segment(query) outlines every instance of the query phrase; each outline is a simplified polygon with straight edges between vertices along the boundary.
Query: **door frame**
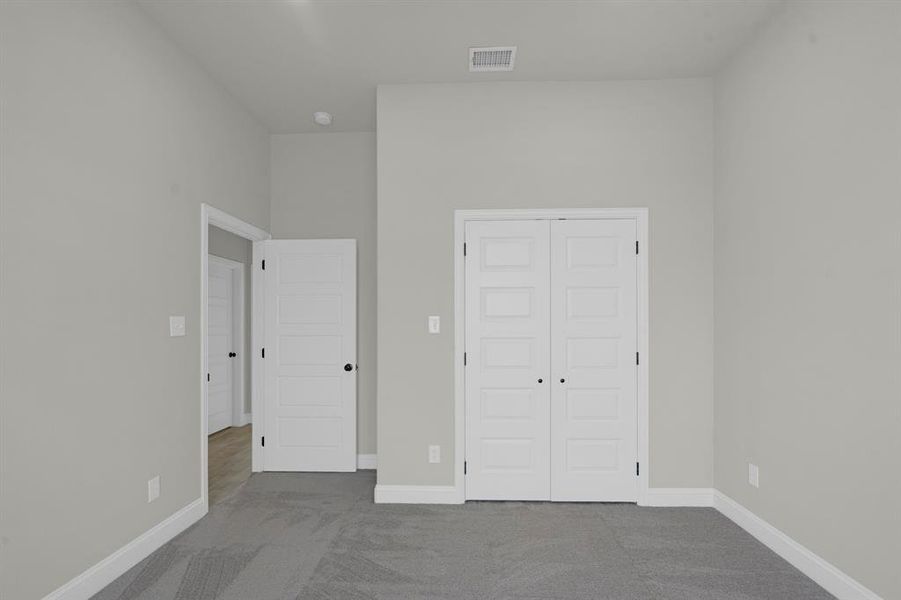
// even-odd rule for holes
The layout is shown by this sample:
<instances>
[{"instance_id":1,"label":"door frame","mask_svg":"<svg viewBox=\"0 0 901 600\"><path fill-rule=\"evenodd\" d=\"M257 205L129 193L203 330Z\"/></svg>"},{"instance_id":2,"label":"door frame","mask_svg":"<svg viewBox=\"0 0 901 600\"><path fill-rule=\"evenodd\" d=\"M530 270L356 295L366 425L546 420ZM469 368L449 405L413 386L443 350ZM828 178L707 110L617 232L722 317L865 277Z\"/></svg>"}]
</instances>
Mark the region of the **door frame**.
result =
<instances>
[{"instance_id":1,"label":"door frame","mask_svg":"<svg viewBox=\"0 0 901 600\"><path fill-rule=\"evenodd\" d=\"M232 426L242 426L252 422L252 416L250 421L245 420L244 406L246 401L245 394L245 381L243 363L245 347L245 280L246 272L244 263L210 254L208 263L214 263L232 271L232 306L231 325L233 346L239 350L240 368L232 367L232 388L231 421Z\"/></svg>"},{"instance_id":2,"label":"door frame","mask_svg":"<svg viewBox=\"0 0 901 600\"><path fill-rule=\"evenodd\" d=\"M638 351L640 355L637 386L638 461L639 465L638 505L647 505L650 466L649 445L649 371L650 359L649 336L649 278L648 209L644 207L632 208L534 209L467 209L454 211L454 360L455 364L454 385L454 438L455 452L454 483L456 502L466 502L464 467L466 434L465 427L465 371L463 361L465 346L465 274L464 249L465 227L467 222L485 220L576 219L594 220L607 219L633 219L636 223L639 249L637 265L638 303Z\"/></svg>"},{"instance_id":3,"label":"door frame","mask_svg":"<svg viewBox=\"0 0 901 600\"><path fill-rule=\"evenodd\" d=\"M209 237L208 228L212 225L253 242L271 239L269 232L264 230L205 203L200 204L200 260L201 272L200 317L200 370L199 375L201 395L200 410L200 456L201 460L200 493L203 515L209 511L208 483L208 390L206 376L208 371L207 352L208 318ZM260 269L251 269L251 305L252 315L251 332L251 349L261 346L262 321L261 306L262 282ZM261 359L252 351L251 373L252 423L252 440L258 440L259 432L255 430L259 421L256 412L258 404L259 387L262 371ZM252 470L257 471L261 460L259 444L252 443ZM258 264L255 252L251 266Z\"/></svg>"}]
</instances>

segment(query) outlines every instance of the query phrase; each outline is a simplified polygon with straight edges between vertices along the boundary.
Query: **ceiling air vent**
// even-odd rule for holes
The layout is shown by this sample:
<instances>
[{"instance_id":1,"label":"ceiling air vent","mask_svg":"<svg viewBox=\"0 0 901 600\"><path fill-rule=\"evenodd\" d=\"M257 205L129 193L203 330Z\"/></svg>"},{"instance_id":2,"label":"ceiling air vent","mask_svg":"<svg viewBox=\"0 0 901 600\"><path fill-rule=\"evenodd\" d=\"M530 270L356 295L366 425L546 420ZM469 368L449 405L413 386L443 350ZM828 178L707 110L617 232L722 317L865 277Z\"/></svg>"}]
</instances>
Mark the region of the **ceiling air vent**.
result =
<instances>
[{"instance_id":1,"label":"ceiling air vent","mask_svg":"<svg viewBox=\"0 0 901 600\"><path fill-rule=\"evenodd\" d=\"M516 52L516 46L502 47L470 48L469 53L470 60L469 67L469 72L489 72L512 71L514 67L514 63Z\"/></svg>"}]
</instances>

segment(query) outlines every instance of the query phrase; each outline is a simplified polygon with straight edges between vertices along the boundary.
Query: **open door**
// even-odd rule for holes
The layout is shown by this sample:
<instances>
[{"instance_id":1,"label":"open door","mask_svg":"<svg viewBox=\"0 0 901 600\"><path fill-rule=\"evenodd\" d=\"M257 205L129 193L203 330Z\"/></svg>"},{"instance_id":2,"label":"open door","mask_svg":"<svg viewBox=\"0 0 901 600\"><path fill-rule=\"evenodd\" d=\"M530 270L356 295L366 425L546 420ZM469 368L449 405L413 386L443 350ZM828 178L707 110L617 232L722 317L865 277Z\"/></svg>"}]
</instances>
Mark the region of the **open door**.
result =
<instances>
[{"instance_id":1,"label":"open door","mask_svg":"<svg viewBox=\"0 0 901 600\"><path fill-rule=\"evenodd\" d=\"M272 240L263 242L264 346L261 350L264 388L263 468L267 471L356 471L356 240Z\"/></svg>"}]
</instances>

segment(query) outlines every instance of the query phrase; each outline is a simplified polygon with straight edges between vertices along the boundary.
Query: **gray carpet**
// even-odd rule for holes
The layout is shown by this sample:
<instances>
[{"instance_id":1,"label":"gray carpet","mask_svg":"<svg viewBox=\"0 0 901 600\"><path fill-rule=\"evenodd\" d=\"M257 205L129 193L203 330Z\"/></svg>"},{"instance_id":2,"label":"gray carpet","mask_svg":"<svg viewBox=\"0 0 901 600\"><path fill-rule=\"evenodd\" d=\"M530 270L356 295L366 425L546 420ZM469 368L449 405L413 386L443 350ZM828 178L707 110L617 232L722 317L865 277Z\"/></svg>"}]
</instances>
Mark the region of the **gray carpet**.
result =
<instances>
[{"instance_id":1,"label":"gray carpet","mask_svg":"<svg viewBox=\"0 0 901 600\"><path fill-rule=\"evenodd\" d=\"M127 599L225 600L364 599L526 599L809 600L833 597L713 509L653 509L624 504L493 503L471 502L461 506L373 505L374 472L349 474L255 474L235 496L212 508L209 515L94 596L98 600Z\"/></svg>"}]
</instances>

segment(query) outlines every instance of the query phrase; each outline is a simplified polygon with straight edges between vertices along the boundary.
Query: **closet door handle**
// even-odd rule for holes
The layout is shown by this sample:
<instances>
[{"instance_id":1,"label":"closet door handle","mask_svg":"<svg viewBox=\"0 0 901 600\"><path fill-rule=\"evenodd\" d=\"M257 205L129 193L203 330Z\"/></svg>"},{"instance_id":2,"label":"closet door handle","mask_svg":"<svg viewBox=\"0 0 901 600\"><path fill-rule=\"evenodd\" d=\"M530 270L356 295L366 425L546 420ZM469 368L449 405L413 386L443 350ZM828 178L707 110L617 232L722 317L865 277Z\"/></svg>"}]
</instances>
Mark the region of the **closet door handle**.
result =
<instances>
[{"instance_id":1,"label":"closet door handle","mask_svg":"<svg viewBox=\"0 0 901 600\"><path fill-rule=\"evenodd\" d=\"M561 385L563 383L565 383L565 379L563 378L561 378L560 381Z\"/></svg>"},{"instance_id":2,"label":"closet door handle","mask_svg":"<svg viewBox=\"0 0 901 600\"><path fill-rule=\"evenodd\" d=\"M536 381L539 383L543 383L543 379L541 378L540 378Z\"/></svg>"}]
</instances>

